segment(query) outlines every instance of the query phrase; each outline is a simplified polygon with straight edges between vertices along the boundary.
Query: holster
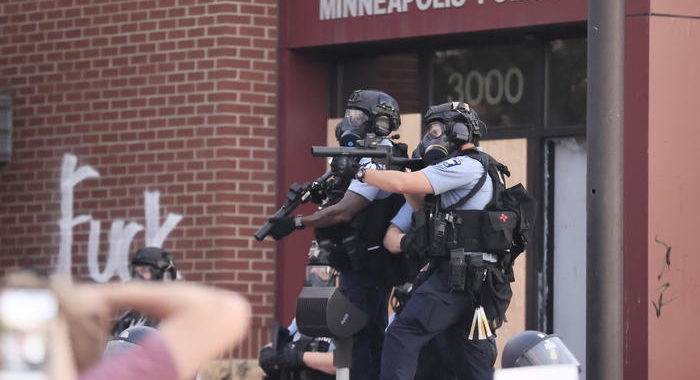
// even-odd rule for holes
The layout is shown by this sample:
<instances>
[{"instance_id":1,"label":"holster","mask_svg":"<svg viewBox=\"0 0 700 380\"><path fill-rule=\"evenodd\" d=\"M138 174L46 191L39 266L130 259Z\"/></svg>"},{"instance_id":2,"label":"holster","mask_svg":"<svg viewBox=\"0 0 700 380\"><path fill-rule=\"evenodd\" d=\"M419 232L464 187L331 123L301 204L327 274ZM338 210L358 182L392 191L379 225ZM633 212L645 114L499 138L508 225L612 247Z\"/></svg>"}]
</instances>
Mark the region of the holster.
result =
<instances>
[{"instance_id":1,"label":"holster","mask_svg":"<svg viewBox=\"0 0 700 380\"><path fill-rule=\"evenodd\" d=\"M363 244L359 240L356 235L352 235L347 237L342 240L342 245L349 259L351 266L353 270L360 270L364 268L366 264L367 260L367 251Z\"/></svg>"}]
</instances>

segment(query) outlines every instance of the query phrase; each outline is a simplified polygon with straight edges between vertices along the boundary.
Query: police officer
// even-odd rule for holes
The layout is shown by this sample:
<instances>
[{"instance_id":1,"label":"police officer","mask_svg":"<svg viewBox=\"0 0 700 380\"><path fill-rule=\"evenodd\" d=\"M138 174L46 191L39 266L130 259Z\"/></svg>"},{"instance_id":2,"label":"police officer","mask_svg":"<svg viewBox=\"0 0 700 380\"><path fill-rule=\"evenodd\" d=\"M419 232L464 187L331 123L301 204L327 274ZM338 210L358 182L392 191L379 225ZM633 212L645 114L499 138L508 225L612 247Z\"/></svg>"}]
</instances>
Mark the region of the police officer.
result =
<instances>
[{"instance_id":1,"label":"police officer","mask_svg":"<svg viewBox=\"0 0 700 380\"><path fill-rule=\"evenodd\" d=\"M462 379L491 379L496 355L495 342L491 336L487 339L484 333L468 339L469 323L478 315L475 311L480 293L481 282L496 265L497 257L472 246L467 247L464 234L472 232L462 227L462 221L474 221L466 216L464 220L459 217L466 210L483 210L493 198L494 193L492 181L488 181L484 164L468 155L477 147L484 125L466 103L447 103L429 108L424 118L428 131L423 141L435 146L431 154L442 155L444 159L419 171L410 172L386 171L381 173L361 166L355 175L356 179L386 191L403 193L413 210L421 210L414 214L414 229L419 228L421 232L413 231L401 240L403 251L419 250L418 255L427 253L435 267L425 282L414 291L411 299L387 331L382 356L381 379L413 379L420 349L432 339L442 333L452 353L462 357L461 366L455 373ZM425 195L435 195L434 200Z\"/></svg>"},{"instance_id":2,"label":"police officer","mask_svg":"<svg viewBox=\"0 0 700 380\"><path fill-rule=\"evenodd\" d=\"M177 277L177 271L170 253L163 249L158 247L147 247L137 250L130 263L132 279L150 281L174 281ZM157 325L158 321L134 310L131 310L124 313L113 326L111 332L113 337L118 338L121 332L130 327L139 325L154 327Z\"/></svg>"},{"instance_id":3,"label":"police officer","mask_svg":"<svg viewBox=\"0 0 700 380\"><path fill-rule=\"evenodd\" d=\"M351 371L351 380L367 379L373 380L378 378L382 343L387 319L388 299L393 281L387 280L394 258L383 248L382 241L392 215L397 211L403 201L400 195L393 195L374 186L352 179L347 190L339 201L311 215L291 217L271 218L270 222L274 224L271 234L277 241L295 230L310 227L323 231L323 236L330 237L328 246L321 244L323 239L317 238L320 245L330 252L330 263L341 272L339 288L343 295L367 315L368 323L354 338ZM393 145L387 137L400 126L399 106L395 99L383 92L374 90L357 90L349 97L344 119L335 134L342 146L352 146L369 133L382 137L380 145ZM383 168L364 157L357 165L375 170ZM344 164L345 160L334 160L331 167L338 171L338 163Z\"/></svg>"}]
</instances>

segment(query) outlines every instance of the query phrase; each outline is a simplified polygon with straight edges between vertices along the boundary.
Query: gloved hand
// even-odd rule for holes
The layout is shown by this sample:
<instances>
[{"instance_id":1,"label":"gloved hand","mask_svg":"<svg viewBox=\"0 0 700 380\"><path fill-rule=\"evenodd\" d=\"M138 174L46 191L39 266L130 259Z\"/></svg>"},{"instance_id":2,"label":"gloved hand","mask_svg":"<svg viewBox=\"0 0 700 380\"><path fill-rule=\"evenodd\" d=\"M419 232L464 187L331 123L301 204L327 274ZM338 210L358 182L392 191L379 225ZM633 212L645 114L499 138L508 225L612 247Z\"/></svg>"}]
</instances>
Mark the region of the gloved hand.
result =
<instances>
[{"instance_id":1,"label":"gloved hand","mask_svg":"<svg viewBox=\"0 0 700 380\"><path fill-rule=\"evenodd\" d=\"M295 351L289 347L285 347L278 351L276 358L277 363L279 368L293 370L297 369L301 369L304 365L303 360L303 352L299 351Z\"/></svg>"},{"instance_id":2,"label":"gloved hand","mask_svg":"<svg viewBox=\"0 0 700 380\"><path fill-rule=\"evenodd\" d=\"M286 216L284 217L273 217L269 219L269 222L273 224L270 234L275 240L279 240L283 238L292 233L295 229L294 218Z\"/></svg>"},{"instance_id":3,"label":"gloved hand","mask_svg":"<svg viewBox=\"0 0 700 380\"><path fill-rule=\"evenodd\" d=\"M266 346L261 349L259 355L259 365L268 376L274 377L279 372L279 368L276 362L277 353L271 346Z\"/></svg>"},{"instance_id":4,"label":"gloved hand","mask_svg":"<svg viewBox=\"0 0 700 380\"><path fill-rule=\"evenodd\" d=\"M331 163L331 170L334 176L339 178L346 179L353 179L358 170L360 166L358 160L352 157L341 156L339 157L334 157Z\"/></svg>"}]
</instances>

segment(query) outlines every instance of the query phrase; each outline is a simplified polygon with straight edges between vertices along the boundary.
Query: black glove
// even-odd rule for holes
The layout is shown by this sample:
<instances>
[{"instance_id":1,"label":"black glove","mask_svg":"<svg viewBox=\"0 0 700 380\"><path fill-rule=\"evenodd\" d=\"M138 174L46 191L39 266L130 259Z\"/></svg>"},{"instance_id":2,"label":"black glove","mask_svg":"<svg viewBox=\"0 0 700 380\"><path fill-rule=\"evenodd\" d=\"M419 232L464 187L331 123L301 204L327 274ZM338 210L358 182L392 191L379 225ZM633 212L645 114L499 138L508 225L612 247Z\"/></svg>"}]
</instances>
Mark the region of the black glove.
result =
<instances>
[{"instance_id":1,"label":"black glove","mask_svg":"<svg viewBox=\"0 0 700 380\"><path fill-rule=\"evenodd\" d=\"M277 354L276 358L277 364L279 368L291 370L301 369L304 365L303 360L303 352L299 351L295 351L292 349L287 347L283 347Z\"/></svg>"},{"instance_id":2,"label":"black glove","mask_svg":"<svg viewBox=\"0 0 700 380\"><path fill-rule=\"evenodd\" d=\"M358 160L352 157L341 156L339 157L334 157L331 163L331 170L334 176L339 178L346 179L353 179L358 170L360 166Z\"/></svg>"},{"instance_id":3,"label":"black glove","mask_svg":"<svg viewBox=\"0 0 700 380\"><path fill-rule=\"evenodd\" d=\"M259 365L268 376L274 377L279 374L279 370L278 366L276 362L277 353L272 347L268 346L261 349L259 355Z\"/></svg>"},{"instance_id":4,"label":"black glove","mask_svg":"<svg viewBox=\"0 0 700 380\"><path fill-rule=\"evenodd\" d=\"M268 220L274 225L270 231L270 235L276 240L280 240L293 232L295 228L294 218L290 217L273 217Z\"/></svg>"},{"instance_id":5,"label":"black glove","mask_svg":"<svg viewBox=\"0 0 700 380\"><path fill-rule=\"evenodd\" d=\"M415 249L415 243L413 240L414 236L411 232L403 236L400 241L400 248L402 252L406 254L409 258L413 259L418 258L418 254Z\"/></svg>"}]
</instances>

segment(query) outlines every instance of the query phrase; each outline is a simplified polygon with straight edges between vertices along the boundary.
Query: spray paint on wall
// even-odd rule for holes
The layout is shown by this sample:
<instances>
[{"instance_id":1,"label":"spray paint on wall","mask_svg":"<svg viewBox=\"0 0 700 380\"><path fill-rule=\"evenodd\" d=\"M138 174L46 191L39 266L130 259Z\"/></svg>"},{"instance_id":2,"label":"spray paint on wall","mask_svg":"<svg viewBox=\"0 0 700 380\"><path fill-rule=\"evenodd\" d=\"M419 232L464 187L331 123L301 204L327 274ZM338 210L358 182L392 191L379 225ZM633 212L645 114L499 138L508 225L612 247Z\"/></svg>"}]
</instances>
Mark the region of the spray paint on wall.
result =
<instances>
[{"instance_id":1,"label":"spray paint on wall","mask_svg":"<svg viewBox=\"0 0 700 380\"><path fill-rule=\"evenodd\" d=\"M61 199L61 217L58 222L60 230L60 241L56 273L70 276L73 260L72 256L73 236L74 227L85 222L90 222L87 261L89 276L96 282L106 282L116 275L124 282L131 278L129 271L129 248L136 234L144 230L144 226L139 223L117 219L112 222L108 238L109 246L105 263L104 269L100 270L99 259L99 245L101 226L101 221L94 219L91 214L85 214L74 217L74 188L85 179L99 177L99 173L90 166L82 166L76 169L77 165L77 156L70 154L64 154L60 183ZM144 206L146 223L145 230L146 246L161 247L167 237L182 219L183 215L169 213L163 225L159 225L160 205L160 192L144 191Z\"/></svg>"}]
</instances>

